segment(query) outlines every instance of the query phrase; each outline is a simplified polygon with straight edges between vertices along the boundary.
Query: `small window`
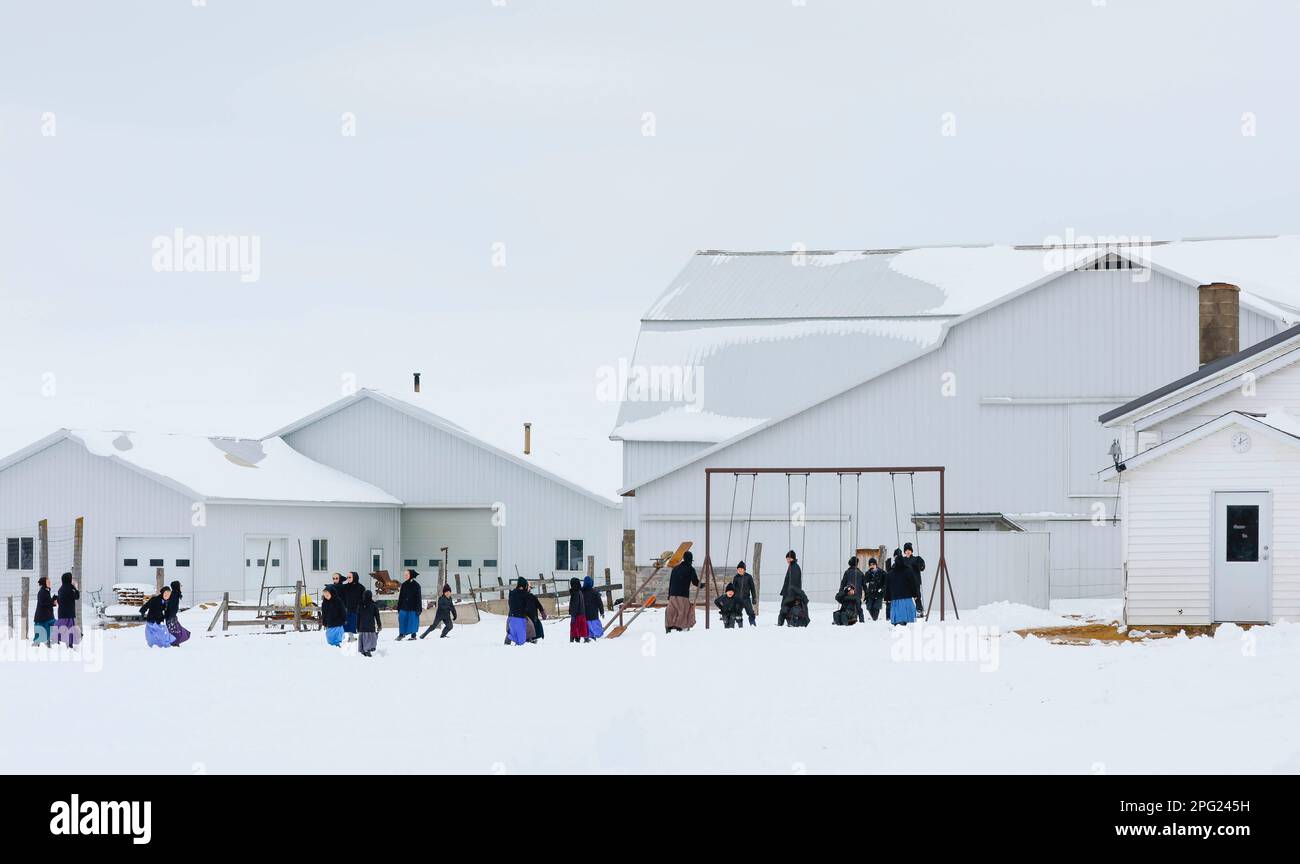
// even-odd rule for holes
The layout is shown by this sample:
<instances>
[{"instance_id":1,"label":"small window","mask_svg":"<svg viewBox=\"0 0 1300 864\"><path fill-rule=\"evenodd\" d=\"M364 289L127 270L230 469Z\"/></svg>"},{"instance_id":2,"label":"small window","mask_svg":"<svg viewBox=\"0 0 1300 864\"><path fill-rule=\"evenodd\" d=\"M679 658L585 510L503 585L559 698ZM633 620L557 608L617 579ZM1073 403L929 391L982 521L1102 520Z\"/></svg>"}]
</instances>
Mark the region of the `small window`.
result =
<instances>
[{"instance_id":1,"label":"small window","mask_svg":"<svg viewBox=\"0 0 1300 864\"><path fill-rule=\"evenodd\" d=\"M463 568L468 568L472 567L472 559L457 559L457 566Z\"/></svg>"},{"instance_id":2,"label":"small window","mask_svg":"<svg viewBox=\"0 0 1300 864\"><path fill-rule=\"evenodd\" d=\"M497 568L498 564L497 559L484 559L483 566L485 568Z\"/></svg>"},{"instance_id":3,"label":"small window","mask_svg":"<svg viewBox=\"0 0 1300 864\"><path fill-rule=\"evenodd\" d=\"M247 567L251 566L251 559L246 558L245 565Z\"/></svg>"},{"instance_id":4,"label":"small window","mask_svg":"<svg viewBox=\"0 0 1300 864\"><path fill-rule=\"evenodd\" d=\"M256 566L259 567L266 567L266 559L257 559Z\"/></svg>"},{"instance_id":5,"label":"small window","mask_svg":"<svg viewBox=\"0 0 1300 864\"><path fill-rule=\"evenodd\" d=\"M324 572L328 570L328 543L327 539L312 539L312 552L313 572Z\"/></svg>"},{"instance_id":6,"label":"small window","mask_svg":"<svg viewBox=\"0 0 1300 864\"><path fill-rule=\"evenodd\" d=\"M556 540L556 548L555 569L561 571L581 571L583 567L583 540L579 539L572 540Z\"/></svg>"},{"instance_id":7,"label":"small window","mask_svg":"<svg viewBox=\"0 0 1300 864\"><path fill-rule=\"evenodd\" d=\"M439 559L429 559L428 565L430 568L434 568L438 567L441 563Z\"/></svg>"},{"instance_id":8,"label":"small window","mask_svg":"<svg viewBox=\"0 0 1300 864\"><path fill-rule=\"evenodd\" d=\"M1226 509L1227 525L1226 548L1226 562L1259 562L1259 524L1260 508L1256 505L1228 505Z\"/></svg>"},{"instance_id":9,"label":"small window","mask_svg":"<svg viewBox=\"0 0 1300 864\"><path fill-rule=\"evenodd\" d=\"M175 567L180 568L189 568L191 565L190 559L175 559Z\"/></svg>"},{"instance_id":10,"label":"small window","mask_svg":"<svg viewBox=\"0 0 1300 864\"><path fill-rule=\"evenodd\" d=\"M418 562L417 559L404 559L403 564L404 568L414 568L418 566Z\"/></svg>"},{"instance_id":11,"label":"small window","mask_svg":"<svg viewBox=\"0 0 1300 864\"><path fill-rule=\"evenodd\" d=\"M280 559L274 557L271 561L271 566L278 569L281 565Z\"/></svg>"},{"instance_id":12,"label":"small window","mask_svg":"<svg viewBox=\"0 0 1300 864\"><path fill-rule=\"evenodd\" d=\"M164 559L149 559L149 566L156 568L165 566L165 562Z\"/></svg>"},{"instance_id":13,"label":"small window","mask_svg":"<svg viewBox=\"0 0 1300 864\"><path fill-rule=\"evenodd\" d=\"M383 558L384 556L382 548L373 548L370 550L372 562L371 572L377 572L384 569L383 562Z\"/></svg>"},{"instance_id":14,"label":"small window","mask_svg":"<svg viewBox=\"0 0 1300 864\"><path fill-rule=\"evenodd\" d=\"M123 567L134 567L138 566L138 559L132 558L128 558L123 560Z\"/></svg>"},{"instance_id":15,"label":"small window","mask_svg":"<svg viewBox=\"0 0 1300 864\"><path fill-rule=\"evenodd\" d=\"M34 537L12 537L7 539L6 547L7 559L7 570L34 570Z\"/></svg>"}]
</instances>

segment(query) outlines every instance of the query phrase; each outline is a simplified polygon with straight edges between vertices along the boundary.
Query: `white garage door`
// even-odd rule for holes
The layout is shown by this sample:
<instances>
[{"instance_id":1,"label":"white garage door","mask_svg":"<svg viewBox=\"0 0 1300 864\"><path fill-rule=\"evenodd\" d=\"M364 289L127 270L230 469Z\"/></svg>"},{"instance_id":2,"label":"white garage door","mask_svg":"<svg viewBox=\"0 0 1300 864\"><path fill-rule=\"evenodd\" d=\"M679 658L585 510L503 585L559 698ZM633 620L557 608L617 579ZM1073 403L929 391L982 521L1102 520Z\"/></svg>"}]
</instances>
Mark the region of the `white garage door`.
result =
<instances>
[{"instance_id":1,"label":"white garage door","mask_svg":"<svg viewBox=\"0 0 1300 864\"><path fill-rule=\"evenodd\" d=\"M399 571L413 565L420 573L436 576L438 560L442 557L441 547L448 546L449 564L448 573L476 579L481 568L485 584L494 584L498 573L498 528L492 523L493 511L488 508L464 508L450 509L428 508L408 508L401 512L401 552L398 566L391 568ZM434 580L425 578L424 585L433 586Z\"/></svg>"},{"instance_id":2,"label":"white garage door","mask_svg":"<svg viewBox=\"0 0 1300 864\"><path fill-rule=\"evenodd\" d=\"M119 537L117 541L116 582L139 583L150 586L155 586L157 568L162 567L166 584L178 580L182 583L182 593L189 594L192 588L192 540L187 537Z\"/></svg>"}]
</instances>

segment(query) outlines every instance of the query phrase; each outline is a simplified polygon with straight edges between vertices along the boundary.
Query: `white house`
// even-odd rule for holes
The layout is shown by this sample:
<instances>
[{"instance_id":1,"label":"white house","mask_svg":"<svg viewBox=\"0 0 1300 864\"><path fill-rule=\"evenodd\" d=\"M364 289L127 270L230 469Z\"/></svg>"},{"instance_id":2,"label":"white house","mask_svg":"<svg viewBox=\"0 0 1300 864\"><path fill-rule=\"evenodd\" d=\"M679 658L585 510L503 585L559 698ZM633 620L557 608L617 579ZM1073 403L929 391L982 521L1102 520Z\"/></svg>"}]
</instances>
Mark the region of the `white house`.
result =
<instances>
[{"instance_id":1,"label":"white house","mask_svg":"<svg viewBox=\"0 0 1300 864\"><path fill-rule=\"evenodd\" d=\"M1300 331L1298 327L1213 363L1101 416L1100 420L1121 435L1121 459L1102 475L1121 490L1125 613L1129 624L1204 624L1223 621L1250 622L1300 619L1300 385Z\"/></svg>"},{"instance_id":2,"label":"white house","mask_svg":"<svg viewBox=\"0 0 1300 864\"><path fill-rule=\"evenodd\" d=\"M1300 317L1300 237L1276 237L1071 247L965 247L843 252L697 252L645 314L630 365L628 393L611 437L623 443L625 526L635 531L639 563L685 539L704 547L704 468L946 465L946 510L965 515L950 535L950 563L959 603L999 599L989 580L1008 574L1033 587L1001 598L1117 596L1123 587L1115 489L1098 478L1116 434L1096 417L1182 374L1201 360L1202 286L1232 281L1234 350L1268 339ZM933 561L933 515L939 494L932 477L811 477L798 476L714 478L711 546L718 567L748 553L756 539L767 549L763 595L775 593L787 544L800 552L814 599L829 599L852 548L917 539Z\"/></svg>"},{"instance_id":3,"label":"white house","mask_svg":"<svg viewBox=\"0 0 1300 864\"><path fill-rule=\"evenodd\" d=\"M43 519L60 532L48 554L52 575L71 566L70 526L77 517L85 517L83 588L93 591L120 582L153 582L156 568L163 566L167 580L180 579L189 600L218 599L223 592L255 599L265 571L268 585L289 585L301 578L314 588L334 571L414 568L435 573L446 546L449 570L493 585L500 576L586 569L585 556L595 556L597 567L619 569L620 505L538 466L526 456L507 453L412 403L364 389L263 439L62 430L0 461L0 527L6 550L0 593L16 596L19 579L41 569L37 522Z\"/></svg>"}]
</instances>

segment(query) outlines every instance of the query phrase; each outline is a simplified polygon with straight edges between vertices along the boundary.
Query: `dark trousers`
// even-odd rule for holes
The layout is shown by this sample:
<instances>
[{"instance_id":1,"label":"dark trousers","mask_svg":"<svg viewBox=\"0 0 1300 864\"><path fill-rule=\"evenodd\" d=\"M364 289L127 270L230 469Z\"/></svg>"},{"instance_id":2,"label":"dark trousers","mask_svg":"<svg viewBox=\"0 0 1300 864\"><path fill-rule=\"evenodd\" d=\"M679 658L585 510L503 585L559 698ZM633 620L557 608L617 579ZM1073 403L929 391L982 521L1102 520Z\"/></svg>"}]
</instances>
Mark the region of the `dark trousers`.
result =
<instances>
[{"instance_id":1,"label":"dark trousers","mask_svg":"<svg viewBox=\"0 0 1300 864\"><path fill-rule=\"evenodd\" d=\"M439 613L421 636L423 638L428 635L435 629L441 625L444 626L439 638L446 637L453 627L452 619L447 615Z\"/></svg>"},{"instance_id":2,"label":"dark trousers","mask_svg":"<svg viewBox=\"0 0 1300 864\"><path fill-rule=\"evenodd\" d=\"M756 623L756 614L752 600L747 594L742 597L742 606L750 624L753 625Z\"/></svg>"}]
</instances>

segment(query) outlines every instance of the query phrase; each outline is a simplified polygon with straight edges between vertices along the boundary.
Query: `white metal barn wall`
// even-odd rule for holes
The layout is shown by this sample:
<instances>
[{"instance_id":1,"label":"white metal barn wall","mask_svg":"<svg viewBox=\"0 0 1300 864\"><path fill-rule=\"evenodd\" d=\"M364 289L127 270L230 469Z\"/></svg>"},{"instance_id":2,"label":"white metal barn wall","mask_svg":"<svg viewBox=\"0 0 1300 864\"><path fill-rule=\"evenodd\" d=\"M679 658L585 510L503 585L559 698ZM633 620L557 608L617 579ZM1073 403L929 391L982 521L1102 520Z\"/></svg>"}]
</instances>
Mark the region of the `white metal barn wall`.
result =
<instances>
[{"instance_id":1,"label":"white metal barn wall","mask_svg":"<svg viewBox=\"0 0 1300 864\"><path fill-rule=\"evenodd\" d=\"M582 538L587 555L595 555L597 571L608 566L616 577L621 573L621 512L617 502L603 502L593 493L581 492L375 401L364 398L284 437L291 446L313 459L374 484L411 506L491 507L498 502L505 505L500 526L501 550L500 566L509 576L517 565L523 575L549 574L554 568L555 540Z\"/></svg>"},{"instance_id":2,"label":"white metal barn wall","mask_svg":"<svg viewBox=\"0 0 1300 864\"><path fill-rule=\"evenodd\" d=\"M1051 536L1046 533L1032 532L977 532L960 531L947 533L945 548L953 593L959 609L971 609L988 603L1004 601L1044 608L1049 606L1049 571ZM921 531L920 544L927 568L922 578L926 601L930 598L931 584L938 559L938 532Z\"/></svg>"},{"instance_id":3,"label":"white metal barn wall","mask_svg":"<svg viewBox=\"0 0 1300 864\"><path fill-rule=\"evenodd\" d=\"M680 530L701 545L705 466L807 464L945 464L948 511L1089 513L1095 501L1112 507L1114 491L1095 481L1094 473L1109 463L1106 451L1114 434L1094 421L1104 411L1196 368L1199 346L1199 308L1196 288L1154 272L1145 283L1133 282L1131 271L1084 271L1069 274L954 327L941 348L636 489L640 533L657 518L693 523ZM862 512L863 521L893 536L895 516L888 481L873 481ZM787 511L785 485L759 480L755 511L775 515ZM934 479L917 477L917 510L939 509ZM824 515L836 513L834 492L812 493L809 511ZM1119 556L1113 558L1106 580L1111 597L1120 594ZM715 518L726 519L731 498L714 486ZM900 486L898 511L905 524L910 501ZM638 561L656 550L638 540ZM773 381L772 387L799 387L799 380ZM814 488L834 479L813 477ZM1091 425L1070 422L1091 415ZM945 396L945 383L956 389Z\"/></svg>"},{"instance_id":4,"label":"white metal barn wall","mask_svg":"<svg viewBox=\"0 0 1300 864\"><path fill-rule=\"evenodd\" d=\"M90 454L79 443L63 440L0 473L0 527L34 526L40 518L48 518L52 526L70 525L77 516L85 516L83 591L108 590L117 579L117 537L189 537L193 543L190 583L182 585L189 603L218 599L224 591L243 593L244 538L250 534L288 537L284 572L298 575L297 539L302 538L309 582L313 582L310 539L318 536L330 539L330 568L367 571L369 545L385 547L391 557L397 551L398 515L397 507L338 507L305 505L207 504L196 526L195 500L110 460ZM154 570L145 566L143 581L153 582ZM321 583L329 580L327 574L319 574Z\"/></svg>"}]
</instances>

